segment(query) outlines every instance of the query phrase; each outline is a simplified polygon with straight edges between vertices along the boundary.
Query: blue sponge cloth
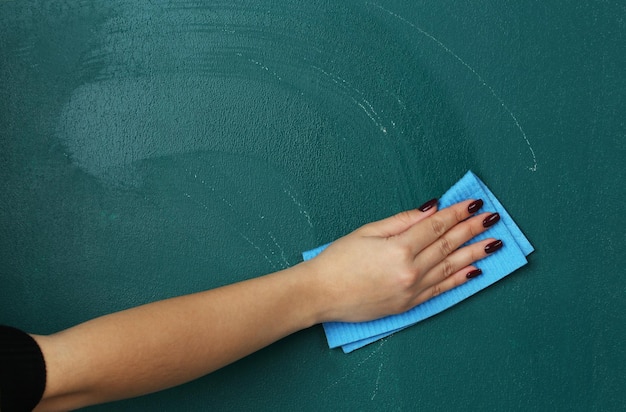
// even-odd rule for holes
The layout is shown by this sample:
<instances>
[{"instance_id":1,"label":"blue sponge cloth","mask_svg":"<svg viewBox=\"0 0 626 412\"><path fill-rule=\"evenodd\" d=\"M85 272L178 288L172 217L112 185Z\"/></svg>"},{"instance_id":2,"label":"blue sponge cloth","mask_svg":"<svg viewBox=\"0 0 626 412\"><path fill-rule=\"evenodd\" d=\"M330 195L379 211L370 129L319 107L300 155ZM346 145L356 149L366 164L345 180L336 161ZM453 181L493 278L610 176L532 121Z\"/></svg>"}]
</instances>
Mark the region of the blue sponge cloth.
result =
<instances>
[{"instance_id":1,"label":"blue sponge cloth","mask_svg":"<svg viewBox=\"0 0 626 412\"><path fill-rule=\"evenodd\" d=\"M331 322L323 324L329 346L333 348L341 346L344 352L350 352L432 316L454 305L506 276L527 263L526 256L535 250L508 213L494 195L474 173L468 171L465 176L447 191L439 200L439 208L442 209L463 200L472 199L482 199L484 203L483 210L499 212L501 221L486 232L473 238L469 243L488 238L502 239L504 246L498 252L475 263L476 267L482 269L483 274L476 278L425 302L404 313L366 322L353 323L341 322ZM312 259L329 245L324 245L302 253L304 260Z\"/></svg>"}]
</instances>

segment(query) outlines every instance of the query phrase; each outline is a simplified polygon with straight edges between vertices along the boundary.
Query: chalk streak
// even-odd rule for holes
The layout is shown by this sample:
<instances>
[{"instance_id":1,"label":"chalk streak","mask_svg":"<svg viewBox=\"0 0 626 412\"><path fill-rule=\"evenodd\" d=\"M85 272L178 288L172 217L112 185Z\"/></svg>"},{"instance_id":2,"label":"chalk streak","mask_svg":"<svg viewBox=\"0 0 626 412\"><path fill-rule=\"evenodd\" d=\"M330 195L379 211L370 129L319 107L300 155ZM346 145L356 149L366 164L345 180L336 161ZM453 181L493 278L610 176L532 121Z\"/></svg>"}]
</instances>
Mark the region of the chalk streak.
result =
<instances>
[{"instance_id":1,"label":"chalk streak","mask_svg":"<svg viewBox=\"0 0 626 412\"><path fill-rule=\"evenodd\" d=\"M327 72L321 68L316 66L310 66L314 69L320 72L331 79L336 84L345 91L349 97L370 119L374 124L383 134L387 134L387 128L381 124L381 118L372 105L364 96L360 90L352 86L343 78ZM359 101L350 93L353 92L359 96Z\"/></svg>"},{"instance_id":2,"label":"chalk streak","mask_svg":"<svg viewBox=\"0 0 626 412\"><path fill-rule=\"evenodd\" d=\"M289 189L284 186L283 187L283 192L287 194L291 199L294 204L298 206L300 213L304 215L306 219L309 226L309 227L313 228L313 225L310 216L303 206L295 197L291 192Z\"/></svg>"},{"instance_id":3,"label":"chalk streak","mask_svg":"<svg viewBox=\"0 0 626 412\"><path fill-rule=\"evenodd\" d=\"M236 231L236 233L244 239L262 255L266 261L270 263L273 269L277 269L276 264L263 252L261 248L241 232L240 231Z\"/></svg>"},{"instance_id":4,"label":"chalk streak","mask_svg":"<svg viewBox=\"0 0 626 412\"><path fill-rule=\"evenodd\" d=\"M537 170L537 161L535 153L527 136L514 113L509 108L504 101L476 70L472 67L453 51L433 35L401 16L377 4L371 3L366 3L367 5L371 5L387 13L415 29L421 34L436 43L442 49L453 57L474 75L483 86L487 88L495 99L499 102L501 106L509 115L520 132L530 151L533 161L533 165L528 169L534 172Z\"/></svg>"},{"instance_id":5,"label":"chalk streak","mask_svg":"<svg viewBox=\"0 0 626 412\"><path fill-rule=\"evenodd\" d=\"M377 377L375 384L375 388L373 393L371 397L371 400L374 400L378 392L382 369L384 364L381 361L381 364L379 366Z\"/></svg>"},{"instance_id":6,"label":"chalk streak","mask_svg":"<svg viewBox=\"0 0 626 412\"><path fill-rule=\"evenodd\" d=\"M626 12L626 6L621 5L615 2L611 2L606 0L595 0L596 3L601 3L621 9L622 12ZM622 21L621 19L620 22Z\"/></svg>"},{"instance_id":7,"label":"chalk streak","mask_svg":"<svg viewBox=\"0 0 626 412\"><path fill-rule=\"evenodd\" d=\"M246 59L251 63L255 64L257 66L261 69L267 72L272 74L275 78L281 81L283 80L281 76L277 74L278 73L270 69L270 68L259 61L250 58ZM243 58L242 54L238 52L236 55Z\"/></svg>"},{"instance_id":8,"label":"chalk streak","mask_svg":"<svg viewBox=\"0 0 626 412\"><path fill-rule=\"evenodd\" d=\"M234 228L232 223L227 221L223 218L219 216L215 216L211 216L217 218L228 226L233 227L234 231L243 239L261 254L267 262L271 265L274 270L277 270L277 266L275 262L270 259L268 255L264 253L262 249L254 242L241 231L236 228ZM209 207L204 203L195 199L188 193L184 191L183 195L196 205L204 209L207 213L211 213ZM235 211L232 204L223 197L222 196L221 201L228 205L234 214ZM214 187L209 186L212 192L216 191ZM204 181L201 182L204 184Z\"/></svg>"},{"instance_id":9,"label":"chalk streak","mask_svg":"<svg viewBox=\"0 0 626 412\"><path fill-rule=\"evenodd\" d=\"M337 385L355 372L364 364L380 351L386 342L383 338L377 348L370 353L366 358L361 361L347 373L338 379L326 388L327 390ZM382 367L382 363L379 369L379 374Z\"/></svg>"},{"instance_id":10,"label":"chalk streak","mask_svg":"<svg viewBox=\"0 0 626 412\"><path fill-rule=\"evenodd\" d=\"M285 263L286 267L290 266L290 263L287 258L286 255L285 251L277 241L276 237L271 233L273 232L268 232L268 234L277 248L279 249L282 261Z\"/></svg>"}]
</instances>

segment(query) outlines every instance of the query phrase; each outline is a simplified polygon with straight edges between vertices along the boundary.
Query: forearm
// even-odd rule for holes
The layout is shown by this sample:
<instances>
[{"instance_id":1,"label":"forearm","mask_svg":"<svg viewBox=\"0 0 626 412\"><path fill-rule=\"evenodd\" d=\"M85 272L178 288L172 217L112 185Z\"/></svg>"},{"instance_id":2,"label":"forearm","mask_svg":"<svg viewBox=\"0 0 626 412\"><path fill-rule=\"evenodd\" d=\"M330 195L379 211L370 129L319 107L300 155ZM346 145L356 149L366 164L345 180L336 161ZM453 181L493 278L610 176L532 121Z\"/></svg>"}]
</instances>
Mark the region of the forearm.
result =
<instances>
[{"instance_id":1,"label":"forearm","mask_svg":"<svg viewBox=\"0 0 626 412\"><path fill-rule=\"evenodd\" d=\"M43 398L37 410L64 410L148 393L183 383L218 369L298 330L326 321L365 321L404 311L465 282L480 273L471 263L498 249L503 243L488 239L462 246L474 236L486 230L497 221L499 215L486 213L471 217L482 205L482 201L467 200L436 213L432 200L419 208L367 225L336 241L316 258L280 272L213 290L157 302L96 319L51 336L36 336L46 362L47 382Z\"/></svg>"},{"instance_id":2,"label":"forearm","mask_svg":"<svg viewBox=\"0 0 626 412\"><path fill-rule=\"evenodd\" d=\"M212 290L157 302L98 318L49 337L37 337L47 362L48 382L39 410L73 408L87 404L98 403L145 394L186 382L218 369L296 331L310 326L320 321L323 296L315 276L307 265L302 264L280 272Z\"/></svg>"}]
</instances>

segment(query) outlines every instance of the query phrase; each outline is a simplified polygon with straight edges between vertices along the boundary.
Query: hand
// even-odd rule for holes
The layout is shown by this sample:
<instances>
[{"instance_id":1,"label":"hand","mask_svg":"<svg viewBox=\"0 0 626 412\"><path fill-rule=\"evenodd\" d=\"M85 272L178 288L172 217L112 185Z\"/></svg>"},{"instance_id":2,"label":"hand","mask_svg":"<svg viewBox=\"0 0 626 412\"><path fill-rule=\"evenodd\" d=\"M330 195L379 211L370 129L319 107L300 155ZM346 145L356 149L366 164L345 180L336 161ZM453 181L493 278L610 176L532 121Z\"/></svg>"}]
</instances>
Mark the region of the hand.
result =
<instances>
[{"instance_id":1,"label":"hand","mask_svg":"<svg viewBox=\"0 0 626 412\"><path fill-rule=\"evenodd\" d=\"M471 217L483 205L481 200L467 200L440 211L434 206L425 212L418 209L400 213L386 219L368 224L334 242L317 257L310 261L326 295L325 310L320 321L365 321L403 312L461 284L480 274L480 270L470 264L501 248L502 243L492 238L459 248L465 243L497 222L499 218L498 213L484 213Z\"/></svg>"}]
</instances>

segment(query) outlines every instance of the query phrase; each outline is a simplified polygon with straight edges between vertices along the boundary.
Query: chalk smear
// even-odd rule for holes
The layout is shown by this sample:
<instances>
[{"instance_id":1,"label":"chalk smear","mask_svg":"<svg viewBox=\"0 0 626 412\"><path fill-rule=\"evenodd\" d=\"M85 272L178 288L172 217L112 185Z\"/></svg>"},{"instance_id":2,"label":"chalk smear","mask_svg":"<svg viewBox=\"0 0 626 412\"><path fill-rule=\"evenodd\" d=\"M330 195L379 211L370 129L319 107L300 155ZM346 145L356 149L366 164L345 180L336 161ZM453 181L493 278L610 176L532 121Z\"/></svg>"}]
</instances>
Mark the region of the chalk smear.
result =
<instances>
[{"instance_id":1,"label":"chalk smear","mask_svg":"<svg viewBox=\"0 0 626 412\"><path fill-rule=\"evenodd\" d=\"M521 134L531 154L533 164L528 169L534 172L537 170L537 159L529 139L518 120L516 116L509 108L505 102L474 68L472 67L458 55L433 35L401 16L377 4L371 3L366 3L367 5L371 5L385 12L416 30L421 34L434 42L447 53L453 57L475 76L481 84L483 86L488 89L492 96L498 101L501 106L508 114Z\"/></svg>"}]
</instances>

